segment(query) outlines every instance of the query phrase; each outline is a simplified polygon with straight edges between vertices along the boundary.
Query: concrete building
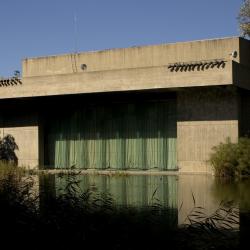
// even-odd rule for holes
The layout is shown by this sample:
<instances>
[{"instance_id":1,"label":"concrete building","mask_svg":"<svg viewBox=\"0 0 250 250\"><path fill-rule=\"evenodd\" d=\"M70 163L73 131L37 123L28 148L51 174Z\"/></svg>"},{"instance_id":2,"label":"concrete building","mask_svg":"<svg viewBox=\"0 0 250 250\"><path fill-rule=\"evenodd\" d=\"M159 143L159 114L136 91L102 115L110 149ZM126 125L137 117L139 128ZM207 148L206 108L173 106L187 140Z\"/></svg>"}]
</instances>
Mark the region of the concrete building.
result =
<instances>
[{"instance_id":1,"label":"concrete building","mask_svg":"<svg viewBox=\"0 0 250 250\"><path fill-rule=\"evenodd\" d=\"M241 136L247 134L250 127L249 81L250 67L250 41L237 37L227 38L117 49L24 59L22 63L22 78L0 79L0 137L12 133L19 147L17 154L19 165L35 168L63 168L70 167L108 169L177 170L181 172L211 172L211 168L207 162L212 147L224 141L229 136L233 142Z\"/></svg>"}]
</instances>

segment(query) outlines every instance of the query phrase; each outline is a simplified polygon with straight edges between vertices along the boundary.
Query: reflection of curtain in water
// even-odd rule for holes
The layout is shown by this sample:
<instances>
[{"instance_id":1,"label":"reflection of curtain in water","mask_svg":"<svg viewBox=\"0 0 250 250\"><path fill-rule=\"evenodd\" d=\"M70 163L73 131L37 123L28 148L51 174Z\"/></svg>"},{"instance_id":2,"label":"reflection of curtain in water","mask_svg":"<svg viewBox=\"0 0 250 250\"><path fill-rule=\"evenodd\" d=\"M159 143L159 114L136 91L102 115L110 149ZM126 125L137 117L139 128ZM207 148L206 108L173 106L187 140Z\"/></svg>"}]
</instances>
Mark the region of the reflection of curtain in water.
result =
<instances>
[{"instance_id":1,"label":"reflection of curtain in water","mask_svg":"<svg viewBox=\"0 0 250 250\"><path fill-rule=\"evenodd\" d=\"M104 176L84 175L80 175L75 178L80 181L80 187L83 192L92 187L95 187L96 191L100 193L109 193L114 200L116 205L120 206L131 207L145 207L150 206L154 204L158 204L164 208L165 207L173 209L174 213L176 212L177 204L177 181L175 176L126 176L116 177ZM62 178L56 177L56 187L57 193L63 190L66 186L67 178L63 176Z\"/></svg>"},{"instance_id":2,"label":"reflection of curtain in water","mask_svg":"<svg viewBox=\"0 0 250 250\"><path fill-rule=\"evenodd\" d=\"M111 178L110 185L109 189L111 194L116 200L117 203L124 206L133 206L140 207L149 206L154 204L158 204L164 207L173 208L177 208L177 182L175 176L131 176L127 177Z\"/></svg>"},{"instance_id":3,"label":"reflection of curtain in water","mask_svg":"<svg viewBox=\"0 0 250 250\"><path fill-rule=\"evenodd\" d=\"M122 104L102 107L102 106L89 107L76 111L72 114L68 115L64 115L52 121L48 133L48 157L50 165L54 164L56 168L64 168L72 166L79 168L86 168L105 169L109 168L116 169L148 169L155 168L160 170L176 168L176 109L174 100L167 101L169 102L136 104Z\"/></svg>"}]
</instances>

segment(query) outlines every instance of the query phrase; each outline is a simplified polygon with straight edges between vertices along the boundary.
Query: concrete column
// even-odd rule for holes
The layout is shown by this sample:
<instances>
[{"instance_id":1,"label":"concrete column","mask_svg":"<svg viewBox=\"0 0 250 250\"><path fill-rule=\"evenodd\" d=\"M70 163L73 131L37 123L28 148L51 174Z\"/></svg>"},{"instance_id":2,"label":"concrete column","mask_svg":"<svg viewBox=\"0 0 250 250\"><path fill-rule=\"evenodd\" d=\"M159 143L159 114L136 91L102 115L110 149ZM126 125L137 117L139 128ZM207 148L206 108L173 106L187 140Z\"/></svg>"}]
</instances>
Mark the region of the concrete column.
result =
<instances>
[{"instance_id":1,"label":"concrete column","mask_svg":"<svg viewBox=\"0 0 250 250\"><path fill-rule=\"evenodd\" d=\"M18 160L18 166L21 166L29 168L36 168L39 164L39 148L38 123L37 114L23 114L11 112L10 114L5 115L3 120L2 127L0 130L0 133L2 133L2 137L8 134L12 135L14 137L19 149L15 152L17 156Z\"/></svg>"},{"instance_id":2,"label":"concrete column","mask_svg":"<svg viewBox=\"0 0 250 250\"><path fill-rule=\"evenodd\" d=\"M212 147L217 145L221 142L225 142L227 137L228 137L234 142L238 140L238 117L239 117L238 113L239 100L237 91L235 89L218 87L211 88L207 88L195 88L182 91L177 93L177 111L178 115L177 124L177 155L178 165L180 172L212 172L211 166L208 163L209 156L211 152Z\"/></svg>"}]
</instances>

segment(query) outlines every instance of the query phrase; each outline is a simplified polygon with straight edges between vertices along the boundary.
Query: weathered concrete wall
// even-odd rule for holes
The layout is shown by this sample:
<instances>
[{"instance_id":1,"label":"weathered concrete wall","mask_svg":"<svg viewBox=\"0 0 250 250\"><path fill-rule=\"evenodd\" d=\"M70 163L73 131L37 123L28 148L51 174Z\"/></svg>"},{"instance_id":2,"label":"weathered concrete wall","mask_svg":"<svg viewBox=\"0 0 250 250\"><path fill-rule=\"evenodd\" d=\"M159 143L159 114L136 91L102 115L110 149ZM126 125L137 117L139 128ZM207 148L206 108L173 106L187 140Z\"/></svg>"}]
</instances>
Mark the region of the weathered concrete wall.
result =
<instances>
[{"instance_id":1,"label":"weathered concrete wall","mask_svg":"<svg viewBox=\"0 0 250 250\"><path fill-rule=\"evenodd\" d=\"M250 41L246 39L240 38L239 39L239 61L237 62L241 62L240 63L250 67Z\"/></svg>"},{"instance_id":2,"label":"weathered concrete wall","mask_svg":"<svg viewBox=\"0 0 250 250\"><path fill-rule=\"evenodd\" d=\"M230 137L232 141L237 141L239 132L238 125L239 114L238 110L239 106L238 93L234 90L223 89L222 87L216 88L191 89L179 92L178 91L177 104L178 115L177 128L177 153L178 165L180 172L211 172L211 167L207 162L213 146L217 145L221 142L225 142L226 138Z\"/></svg>"},{"instance_id":3,"label":"weathered concrete wall","mask_svg":"<svg viewBox=\"0 0 250 250\"><path fill-rule=\"evenodd\" d=\"M0 129L0 136L3 137L8 134L12 135L14 137L19 149L15 152L17 156L18 160L18 165L30 168L37 168L39 161L39 154L38 147L39 149L38 132L38 126L37 115L20 115L12 113L4 116L1 120Z\"/></svg>"},{"instance_id":4,"label":"weathered concrete wall","mask_svg":"<svg viewBox=\"0 0 250 250\"><path fill-rule=\"evenodd\" d=\"M119 49L115 49L93 52L36 58L32 59L25 59L23 62L23 74L22 84L1 87L0 98L30 97L52 95L104 92L136 90L159 89L199 86L220 85L227 85L233 84L232 59L239 63L239 56L233 58L229 55L233 51L239 52L239 38L230 38L189 42L177 43ZM184 71L172 71L168 68L168 64L179 63L191 64L190 63L202 62L221 59L225 60L225 67L215 67L201 70L199 69ZM81 64L86 64L86 68L82 71Z\"/></svg>"},{"instance_id":5,"label":"weathered concrete wall","mask_svg":"<svg viewBox=\"0 0 250 250\"><path fill-rule=\"evenodd\" d=\"M59 74L68 74L82 72L81 64L86 64L87 66L86 72L104 71L139 68L158 67L177 62L185 62L206 60L221 59L229 60L231 51L236 51L239 53L239 37L232 37L230 38L216 39L196 41L165 44L149 46L142 46L127 48L88 52L75 54L70 54L27 59L23 60L23 77L43 76ZM239 57L235 58L238 63Z\"/></svg>"},{"instance_id":6,"label":"weathered concrete wall","mask_svg":"<svg viewBox=\"0 0 250 250\"><path fill-rule=\"evenodd\" d=\"M177 43L118 49L54 56L26 59L23 62L22 84L10 86L1 85L0 98L32 97L39 96L71 94L137 90L162 89L201 86L230 85L235 84L244 88L249 86L248 77L250 70L242 69L241 65L249 65L249 62L244 52L250 48L249 44L243 39L235 37L229 38ZM168 68L169 64L179 63L190 64L202 63L222 59L225 61L224 67L214 67L206 68L201 70L197 68L183 71L172 71ZM231 54L235 50L238 56L232 58ZM83 64L87 66L83 70L81 67Z\"/></svg>"},{"instance_id":7,"label":"weathered concrete wall","mask_svg":"<svg viewBox=\"0 0 250 250\"><path fill-rule=\"evenodd\" d=\"M90 93L121 91L160 89L197 86L218 85L223 85L232 84L232 62L230 61L226 63L225 68L215 68L202 71L172 72L166 66L158 67L130 69L117 70L113 71L91 72L70 74L39 77L29 77L23 79L23 84L15 86L1 87L0 98L28 97L69 94Z\"/></svg>"},{"instance_id":8,"label":"weathered concrete wall","mask_svg":"<svg viewBox=\"0 0 250 250\"><path fill-rule=\"evenodd\" d=\"M240 116L239 120L240 136L250 136L250 91L249 91L243 90L245 91L240 91Z\"/></svg>"},{"instance_id":9,"label":"weathered concrete wall","mask_svg":"<svg viewBox=\"0 0 250 250\"><path fill-rule=\"evenodd\" d=\"M241 88L245 89L250 90L250 77L249 79L250 71L250 66L242 64L239 64L235 62L232 63L232 68L233 84ZM250 48L249 49L250 51Z\"/></svg>"}]
</instances>

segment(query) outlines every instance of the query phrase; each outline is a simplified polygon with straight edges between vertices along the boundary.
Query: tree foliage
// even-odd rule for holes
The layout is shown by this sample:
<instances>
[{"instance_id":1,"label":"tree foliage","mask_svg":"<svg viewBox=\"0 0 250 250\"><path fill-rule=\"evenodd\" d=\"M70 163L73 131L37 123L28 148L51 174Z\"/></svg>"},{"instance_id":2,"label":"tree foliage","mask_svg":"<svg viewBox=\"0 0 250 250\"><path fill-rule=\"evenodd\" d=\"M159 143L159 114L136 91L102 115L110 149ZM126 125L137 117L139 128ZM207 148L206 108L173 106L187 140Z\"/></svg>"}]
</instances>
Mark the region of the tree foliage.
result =
<instances>
[{"instance_id":1,"label":"tree foliage","mask_svg":"<svg viewBox=\"0 0 250 250\"><path fill-rule=\"evenodd\" d=\"M232 143L228 137L225 143L221 143L218 145L212 148L212 152L210 156L210 160L209 161L213 167L215 171L215 175L219 176L224 177L243 176L250 175L250 138L240 138L237 143Z\"/></svg>"},{"instance_id":2,"label":"tree foliage","mask_svg":"<svg viewBox=\"0 0 250 250\"><path fill-rule=\"evenodd\" d=\"M241 31L243 36L249 36L250 38L250 0L244 0L244 1L240 9L238 17L239 25Z\"/></svg>"},{"instance_id":3,"label":"tree foliage","mask_svg":"<svg viewBox=\"0 0 250 250\"><path fill-rule=\"evenodd\" d=\"M18 150L18 146L15 141L14 137L11 135L7 135L2 138L0 138L0 161L5 163L10 164L17 165L18 163L18 159L15 153L15 150Z\"/></svg>"}]
</instances>

